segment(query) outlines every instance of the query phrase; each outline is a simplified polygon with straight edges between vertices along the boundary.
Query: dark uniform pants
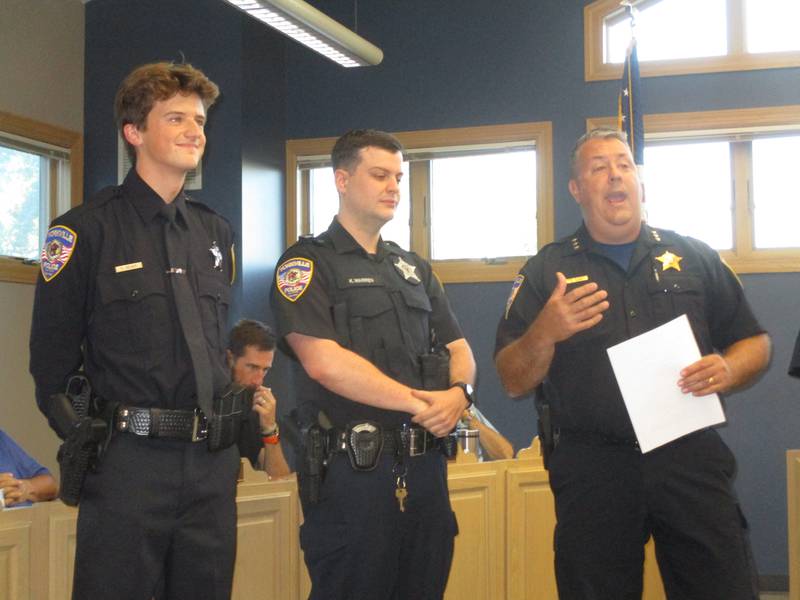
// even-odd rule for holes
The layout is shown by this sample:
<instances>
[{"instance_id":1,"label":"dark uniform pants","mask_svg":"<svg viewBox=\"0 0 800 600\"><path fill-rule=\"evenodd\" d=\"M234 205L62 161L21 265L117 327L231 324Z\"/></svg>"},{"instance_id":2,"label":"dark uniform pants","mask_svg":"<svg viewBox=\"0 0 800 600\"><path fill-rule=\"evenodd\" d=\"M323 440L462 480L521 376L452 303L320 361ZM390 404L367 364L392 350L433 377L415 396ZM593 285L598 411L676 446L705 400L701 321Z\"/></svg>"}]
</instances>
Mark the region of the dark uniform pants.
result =
<instances>
[{"instance_id":1,"label":"dark uniform pants","mask_svg":"<svg viewBox=\"0 0 800 600\"><path fill-rule=\"evenodd\" d=\"M323 485L321 503L307 510L300 534L300 539L312 584L309 600L435 600L442 598L450 569L457 526L449 501L444 457L437 451L408 459L406 511L401 513L395 494L395 479L392 473L394 458L384 455L375 470L370 472L355 472L345 454L334 455Z\"/></svg>"},{"instance_id":2,"label":"dark uniform pants","mask_svg":"<svg viewBox=\"0 0 800 600\"><path fill-rule=\"evenodd\" d=\"M657 561L669 600L753 600L758 598L756 574L749 542L746 523L732 487L735 465L733 455L714 430L703 430L643 455L631 447L583 442L573 437L559 443L550 461L550 483L555 496L557 519L555 535L556 573L560 599L565 600L640 600L642 591L644 546L651 534L655 540Z\"/></svg>"},{"instance_id":3,"label":"dark uniform pants","mask_svg":"<svg viewBox=\"0 0 800 600\"><path fill-rule=\"evenodd\" d=\"M193 443L142 438L127 434L117 434L112 439L99 473L88 475L79 509L73 600L150 600L160 585L158 597L171 600L230 600L235 555L236 527L235 495L239 456L235 446L219 452L209 452L205 442Z\"/></svg>"}]
</instances>

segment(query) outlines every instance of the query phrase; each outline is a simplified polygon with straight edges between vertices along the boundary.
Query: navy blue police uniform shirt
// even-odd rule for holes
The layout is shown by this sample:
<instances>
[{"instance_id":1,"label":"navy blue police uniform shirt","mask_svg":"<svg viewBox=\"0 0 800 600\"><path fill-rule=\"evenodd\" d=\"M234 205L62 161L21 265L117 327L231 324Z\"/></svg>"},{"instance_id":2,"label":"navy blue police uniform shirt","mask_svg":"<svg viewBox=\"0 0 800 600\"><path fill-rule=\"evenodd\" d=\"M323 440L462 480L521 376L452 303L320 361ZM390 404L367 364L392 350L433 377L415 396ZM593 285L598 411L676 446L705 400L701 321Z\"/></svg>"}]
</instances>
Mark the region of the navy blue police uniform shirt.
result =
<instances>
[{"instance_id":1,"label":"navy blue police uniform shirt","mask_svg":"<svg viewBox=\"0 0 800 600\"><path fill-rule=\"evenodd\" d=\"M606 351L610 347L657 327L683 314L687 315L702 355L723 350L735 342L765 332L754 317L737 276L722 262L717 252L698 240L643 224L626 271L599 250L584 225L573 235L546 246L527 262L514 281L505 312L498 326L495 353L523 335L548 300L557 283L556 272L562 272L568 281L567 291L594 281L599 289L607 291L610 306L597 325L557 344L547 378L554 386L559 398L553 404L554 427L599 433L622 439L634 439L634 433Z\"/></svg>"},{"instance_id":2,"label":"navy blue police uniform shirt","mask_svg":"<svg viewBox=\"0 0 800 600\"><path fill-rule=\"evenodd\" d=\"M30 370L36 384L37 404L46 415L51 394L64 390L67 378L83 366L96 394L108 400L135 406L186 409L197 406L195 385L190 355L181 331L170 281L164 233L165 219L159 212L165 203L132 169L121 186L109 188L53 221L42 252L42 267L35 293L30 349ZM221 391L231 380L224 357L230 289L234 275L233 233L227 221L207 207L190 199L182 191L175 200L178 226L183 228L189 249L188 279L198 302L212 368L215 393Z\"/></svg>"},{"instance_id":3,"label":"navy blue police uniform shirt","mask_svg":"<svg viewBox=\"0 0 800 600\"><path fill-rule=\"evenodd\" d=\"M463 337L440 283L425 260L391 242L380 240L376 255L369 255L334 218L328 230L316 238L303 238L285 252L279 261L271 297L282 348L290 357L294 357L284 338L293 333L334 341L368 360L389 377L417 389L422 388L418 356L430 351L433 343L444 345ZM381 409L351 401L326 389L309 378L302 367L295 361L298 406L315 411L323 410L334 425L341 427L354 420L373 420L389 427L407 423L411 417L406 413Z\"/></svg>"}]
</instances>

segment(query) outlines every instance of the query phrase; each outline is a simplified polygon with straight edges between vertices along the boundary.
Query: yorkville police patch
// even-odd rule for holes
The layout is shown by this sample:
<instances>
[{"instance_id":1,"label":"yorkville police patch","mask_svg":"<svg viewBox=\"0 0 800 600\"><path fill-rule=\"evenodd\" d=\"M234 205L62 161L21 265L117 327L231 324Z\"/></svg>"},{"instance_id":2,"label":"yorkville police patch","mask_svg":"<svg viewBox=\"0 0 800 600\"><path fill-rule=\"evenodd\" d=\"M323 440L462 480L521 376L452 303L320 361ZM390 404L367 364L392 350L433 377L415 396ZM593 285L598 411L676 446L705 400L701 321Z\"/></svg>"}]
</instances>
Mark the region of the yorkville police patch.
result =
<instances>
[{"instance_id":1,"label":"yorkville police patch","mask_svg":"<svg viewBox=\"0 0 800 600\"><path fill-rule=\"evenodd\" d=\"M41 255L41 271L45 281L49 282L61 272L69 261L72 255L78 237L76 233L68 227L62 226L53 226L48 230L42 250Z\"/></svg>"},{"instance_id":2,"label":"yorkville police patch","mask_svg":"<svg viewBox=\"0 0 800 600\"><path fill-rule=\"evenodd\" d=\"M313 261L305 258L296 257L286 260L278 267L276 275L276 284L279 291L289 301L294 302L299 299L308 287L312 279L314 267Z\"/></svg>"},{"instance_id":3,"label":"yorkville police patch","mask_svg":"<svg viewBox=\"0 0 800 600\"><path fill-rule=\"evenodd\" d=\"M520 288L525 278L525 276L519 273L514 280L512 286L510 294L507 300L505 312L505 319L508 319L508 315L511 307Z\"/></svg>"}]
</instances>

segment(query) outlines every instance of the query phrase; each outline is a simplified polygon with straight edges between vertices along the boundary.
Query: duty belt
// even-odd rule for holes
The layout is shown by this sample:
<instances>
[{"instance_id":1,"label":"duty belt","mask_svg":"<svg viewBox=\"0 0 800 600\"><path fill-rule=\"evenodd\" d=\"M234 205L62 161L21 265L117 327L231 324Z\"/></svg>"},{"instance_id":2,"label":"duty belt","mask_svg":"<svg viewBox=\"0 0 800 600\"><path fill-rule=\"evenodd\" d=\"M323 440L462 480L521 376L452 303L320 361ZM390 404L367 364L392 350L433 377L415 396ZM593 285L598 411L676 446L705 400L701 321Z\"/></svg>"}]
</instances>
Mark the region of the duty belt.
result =
<instances>
[{"instance_id":1,"label":"duty belt","mask_svg":"<svg viewBox=\"0 0 800 600\"><path fill-rule=\"evenodd\" d=\"M200 409L188 410L181 410L154 408L144 408L120 405L117 409L114 422L114 427L117 431L130 433L141 436L194 442L206 440L208 436L208 425L206 417Z\"/></svg>"},{"instance_id":2,"label":"duty belt","mask_svg":"<svg viewBox=\"0 0 800 600\"><path fill-rule=\"evenodd\" d=\"M430 451L439 449L439 439L425 429L417 427L411 427L407 429L394 429L382 431L383 441L382 454L400 454L405 447L406 451L405 455L411 457L418 456ZM346 452L346 430L333 429L329 432L331 452Z\"/></svg>"}]
</instances>

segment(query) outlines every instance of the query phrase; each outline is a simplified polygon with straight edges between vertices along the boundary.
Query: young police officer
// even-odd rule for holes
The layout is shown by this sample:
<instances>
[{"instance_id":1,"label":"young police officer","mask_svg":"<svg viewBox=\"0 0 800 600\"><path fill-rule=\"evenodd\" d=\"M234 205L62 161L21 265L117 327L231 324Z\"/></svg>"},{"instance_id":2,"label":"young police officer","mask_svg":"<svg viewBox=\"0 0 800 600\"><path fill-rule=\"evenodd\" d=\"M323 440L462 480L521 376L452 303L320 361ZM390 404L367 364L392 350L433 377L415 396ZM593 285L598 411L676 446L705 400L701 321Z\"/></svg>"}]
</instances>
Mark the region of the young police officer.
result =
<instances>
[{"instance_id":1,"label":"young police officer","mask_svg":"<svg viewBox=\"0 0 800 600\"><path fill-rule=\"evenodd\" d=\"M450 309L441 286L427 262L380 237L381 227L395 215L402 172L402 147L394 136L374 130L355 130L340 137L333 150L332 158L340 210L326 232L315 238L304 238L286 251L277 268L272 300L280 335L302 368L297 370L298 403L310 421L327 423L327 471L315 504L306 501L300 539L311 578L313 599L441 598L446 584L457 526L449 502L445 459L434 436L447 436L468 404L475 368L472 354ZM449 349L450 359L442 385L424 385L421 364L439 344ZM309 486L308 473L301 473L301 486Z\"/></svg>"},{"instance_id":2,"label":"young police officer","mask_svg":"<svg viewBox=\"0 0 800 600\"><path fill-rule=\"evenodd\" d=\"M643 189L623 133L598 129L581 138L574 149L569 190L582 209L584 224L574 235L543 248L518 274L498 329L496 363L503 384L512 396L523 395L543 383L558 441L549 461L550 483L555 497L557 520L555 539L557 585L560 599L597 599L632 600L641 598L643 547L650 534L654 536L659 566L668 597L713 600L754 600L758 596L746 527L732 485L736 461L714 429L701 430L645 454L641 454L605 349L687 313L703 357L675 375L676 386L697 396L730 391L748 383L767 366L770 342L753 316L737 277L723 264L717 253L701 242L642 224Z\"/></svg>"},{"instance_id":3,"label":"young police officer","mask_svg":"<svg viewBox=\"0 0 800 600\"><path fill-rule=\"evenodd\" d=\"M30 369L35 381L38 406L54 422L53 394L63 391L69 376L82 367L107 414L112 434L98 471L88 473L80 502L73 595L75 599L104 598L147 600L161 579L166 599L226 599L230 597L235 549L235 488L240 455L228 435L216 440L214 452L206 428L213 400L229 385L223 336L233 274L232 231L227 221L183 193L185 174L199 164L205 145L206 112L218 96L218 87L191 65L156 63L136 68L121 84L115 102L117 124L136 163L121 186L109 188L54 221L46 236L33 314Z\"/></svg>"}]
</instances>

